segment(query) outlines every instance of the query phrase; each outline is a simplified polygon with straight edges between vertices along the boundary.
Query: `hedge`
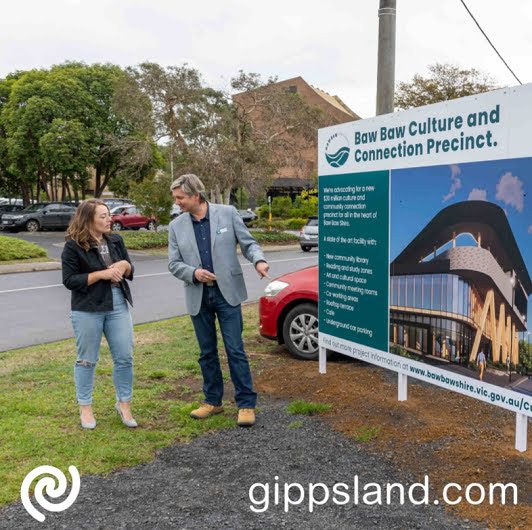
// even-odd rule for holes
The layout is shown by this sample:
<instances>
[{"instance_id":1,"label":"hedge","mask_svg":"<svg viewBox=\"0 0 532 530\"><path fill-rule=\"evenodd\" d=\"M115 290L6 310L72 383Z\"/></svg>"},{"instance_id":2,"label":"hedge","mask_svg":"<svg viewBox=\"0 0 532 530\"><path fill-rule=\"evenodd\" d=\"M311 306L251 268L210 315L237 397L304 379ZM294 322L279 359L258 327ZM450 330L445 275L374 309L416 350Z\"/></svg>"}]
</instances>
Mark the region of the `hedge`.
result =
<instances>
[{"instance_id":1,"label":"hedge","mask_svg":"<svg viewBox=\"0 0 532 530\"><path fill-rule=\"evenodd\" d=\"M273 243L278 242L299 242L299 236L293 234L281 232L255 231L250 231L251 234L259 243L264 242L269 242Z\"/></svg>"},{"instance_id":2,"label":"hedge","mask_svg":"<svg viewBox=\"0 0 532 530\"><path fill-rule=\"evenodd\" d=\"M128 249L137 250L155 248L162 248L168 246L168 232L157 232L148 231L144 232L120 232L125 244Z\"/></svg>"},{"instance_id":3,"label":"hedge","mask_svg":"<svg viewBox=\"0 0 532 530\"><path fill-rule=\"evenodd\" d=\"M44 249L32 243L27 242L23 240L12 237L0 236L0 261L7 261L27 259L42 257L46 257L48 252Z\"/></svg>"},{"instance_id":4,"label":"hedge","mask_svg":"<svg viewBox=\"0 0 532 530\"><path fill-rule=\"evenodd\" d=\"M168 246L168 231L161 232L121 232L120 234L123 238L127 248L133 250L138 250L154 248L164 248ZM249 231L258 242L270 243L281 242L295 242L299 240L297 235L280 232L270 231Z\"/></svg>"}]
</instances>

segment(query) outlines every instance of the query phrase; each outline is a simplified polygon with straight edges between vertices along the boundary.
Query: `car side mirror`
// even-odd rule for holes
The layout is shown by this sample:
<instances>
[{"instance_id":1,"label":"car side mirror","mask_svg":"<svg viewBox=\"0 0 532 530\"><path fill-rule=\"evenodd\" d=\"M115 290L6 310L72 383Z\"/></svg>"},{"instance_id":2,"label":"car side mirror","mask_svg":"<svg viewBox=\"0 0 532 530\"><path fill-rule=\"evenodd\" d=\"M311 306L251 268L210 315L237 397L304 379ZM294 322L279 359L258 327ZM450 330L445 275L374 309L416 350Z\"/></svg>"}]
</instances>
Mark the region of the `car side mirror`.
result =
<instances>
[{"instance_id":1,"label":"car side mirror","mask_svg":"<svg viewBox=\"0 0 532 530\"><path fill-rule=\"evenodd\" d=\"M46 212L48 211L44 210L42 211L43 215L46 214L48 213Z\"/></svg>"}]
</instances>

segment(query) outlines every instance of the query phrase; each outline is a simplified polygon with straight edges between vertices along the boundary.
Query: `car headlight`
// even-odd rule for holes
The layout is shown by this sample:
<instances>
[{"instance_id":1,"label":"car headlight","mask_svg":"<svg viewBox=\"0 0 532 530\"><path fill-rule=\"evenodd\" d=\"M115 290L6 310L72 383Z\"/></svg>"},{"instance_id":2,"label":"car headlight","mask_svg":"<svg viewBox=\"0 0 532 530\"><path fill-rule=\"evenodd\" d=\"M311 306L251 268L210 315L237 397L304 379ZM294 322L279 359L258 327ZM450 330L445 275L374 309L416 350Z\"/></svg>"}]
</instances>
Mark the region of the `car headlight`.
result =
<instances>
[{"instance_id":1,"label":"car headlight","mask_svg":"<svg viewBox=\"0 0 532 530\"><path fill-rule=\"evenodd\" d=\"M12 219L20 219L24 217L23 215L13 215L8 218Z\"/></svg>"},{"instance_id":2,"label":"car headlight","mask_svg":"<svg viewBox=\"0 0 532 530\"><path fill-rule=\"evenodd\" d=\"M289 286L289 284L285 282L278 280L274 280L267 285L264 292L266 297L274 297L287 287Z\"/></svg>"}]
</instances>

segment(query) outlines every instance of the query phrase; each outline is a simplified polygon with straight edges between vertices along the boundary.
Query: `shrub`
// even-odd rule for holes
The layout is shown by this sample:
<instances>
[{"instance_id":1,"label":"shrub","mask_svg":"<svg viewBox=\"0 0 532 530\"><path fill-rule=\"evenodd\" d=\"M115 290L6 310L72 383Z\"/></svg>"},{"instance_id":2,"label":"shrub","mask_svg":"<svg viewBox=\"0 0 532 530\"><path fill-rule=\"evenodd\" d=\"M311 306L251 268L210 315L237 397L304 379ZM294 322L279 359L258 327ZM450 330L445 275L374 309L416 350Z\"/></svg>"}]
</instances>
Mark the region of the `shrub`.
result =
<instances>
[{"instance_id":1,"label":"shrub","mask_svg":"<svg viewBox=\"0 0 532 530\"><path fill-rule=\"evenodd\" d=\"M273 242L271 243L280 242L295 242L299 241L299 237L293 234L281 232L250 231L251 235L255 238L257 242L261 243L266 242Z\"/></svg>"},{"instance_id":2,"label":"shrub","mask_svg":"<svg viewBox=\"0 0 532 530\"><path fill-rule=\"evenodd\" d=\"M12 237L0 236L0 261L6 261L27 259L47 256L47 251L44 249L32 243Z\"/></svg>"},{"instance_id":3,"label":"shrub","mask_svg":"<svg viewBox=\"0 0 532 530\"><path fill-rule=\"evenodd\" d=\"M152 248L162 248L168 246L168 231L156 232L146 231L148 232L122 232L120 233L128 249L137 250Z\"/></svg>"},{"instance_id":4,"label":"shrub","mask_svg":"<svg viewBox=\"0 0 532 530\"><path fill-rule=\"evenodd\" d=\"M291 230L299 230L306 224L307 220L306 218L293 218L287 220L287 228Z\"/></svg>"},{"instance_id":5,"label":"shrub","mask_svg":"<svg viewBox=\"0 0 532 530\"><path fill-rule=\"evenodd\" d=\"M287 229L287 222L279 219L272 219L271 223L268 219L260 219L257 223L258 228L268 229L271 225L271 230L274 231L281 232Z\"/></svg>"}]
</instances>

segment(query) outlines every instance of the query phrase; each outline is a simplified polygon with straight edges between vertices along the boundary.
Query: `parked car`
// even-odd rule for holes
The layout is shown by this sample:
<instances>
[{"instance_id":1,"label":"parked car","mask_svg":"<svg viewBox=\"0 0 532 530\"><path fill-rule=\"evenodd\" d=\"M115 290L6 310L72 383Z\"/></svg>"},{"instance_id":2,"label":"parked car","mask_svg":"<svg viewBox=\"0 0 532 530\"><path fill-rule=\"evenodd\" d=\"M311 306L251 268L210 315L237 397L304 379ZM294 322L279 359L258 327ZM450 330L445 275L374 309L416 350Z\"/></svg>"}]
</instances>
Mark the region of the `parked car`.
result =
<instances>
[{"instance_id":1,"label":"parked car","mask_svg":"<svg viewBox=\"0 0 532 530\"><path fill-rule=\"evenodd\" d=\"M0 230L3 230L3 226L1 222L3 214L8 213L18 212L24 210L25 207L21 204L1 204L0 207Z\"/></svg>"},{"instance_id":2,"label":"parked car","mask_svg":"<svg viewBox=\"0 0 532 530\"><path fill-rule=\"evenodd\" d=\"M248 209L246 210L238 210L238 212L245 224L247 225L254 221L258 219L258 217L252 210Z\"/></svg>"},{"instance_id":3,"label":"parked car","mask_svg":"<svg viewBox=\"0 0 532 530\"><path fill-rule=\"evenodd\" d=\"M111 210L118 206L125 206L130 205L132 204L132 200L123 198L116 198L112 197L114 198L102 198L101 200L106 204L110 211Z\"/></svg>"},{"instance_id":4,"label":"parked car","mask_svg":"<svg viewBox=\"0 0 532 530\"><path fill-rule=\"evenodd\" d=\"M157 219L153 217L149 218L143 216L140 212L134 205L121 205L116 213L112 214L112 230L117 231L130 228L137 230L143 227L149 230L156 231L157 223ZM120 210L122 206L124 207Z\"/></svg>"},{"instance_id":5,"label":"parked car","mask_svg":"<svg viewBox=\"0 0 532 530\"><path fill-rule=\"evenodd\" d=\"M0 205L17 205L22 206L23 204L23 200L21 199L16 199L10 198L12 199L6 198L0 198Z\"/></svg>"},{"instance_id":6,"label":"parked car","mask_svg":"<svg viewBox=\"0 0 532 530\"><path fill-rule=\"evenodd\" d=\"M299 241L302 250L306 252L310 251L311 247L318 247L318 216L310 216L308 219L306 224L301 228Z\"/></svg>"},{"instance_id":7,"label":"parked car","mask_svg":"<svg viewBox=\"0 0 532 530\"><path fill-rule=\"evenodd\" d=\"M299 359L310 360L318 359L319 354L318 339L318 266L314 266L286 274L270 282L265 289L265 294L260 300L259 310L260 324L260 334L264 337L275 340L280 344L285 343L292 355Z\"/></svg>"},{"instance_id":8,"label":"parked car","mask_svg":"<svg viewBox=\"0 0 532 530\"><path fill-rule=\"evenodd\" d=\"M177 204L173 204L170 214L170 216L171 220L172 220L179 216L182 212L181 213L181 209Z\"/></svg>"},{"instance_id":9,"label":"parked car","mask_svg":"<svg viewBox=\"0 0 532 530\"><path fill-rule=\"evenodd\" d=\"M4 229L14 231L25 230L29 232L35 232L44 229L66 229L75 213L77 208L75 204L64 202L52 202L50 203L36 203L19 212L7 213L2 216L1 222Z\"/></svg>"}]
</instances>

